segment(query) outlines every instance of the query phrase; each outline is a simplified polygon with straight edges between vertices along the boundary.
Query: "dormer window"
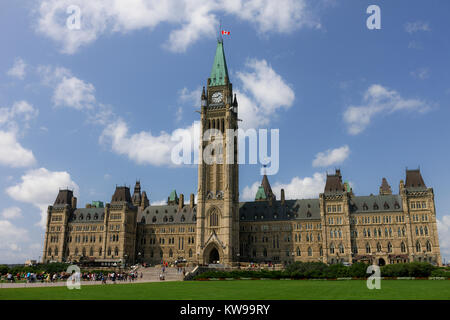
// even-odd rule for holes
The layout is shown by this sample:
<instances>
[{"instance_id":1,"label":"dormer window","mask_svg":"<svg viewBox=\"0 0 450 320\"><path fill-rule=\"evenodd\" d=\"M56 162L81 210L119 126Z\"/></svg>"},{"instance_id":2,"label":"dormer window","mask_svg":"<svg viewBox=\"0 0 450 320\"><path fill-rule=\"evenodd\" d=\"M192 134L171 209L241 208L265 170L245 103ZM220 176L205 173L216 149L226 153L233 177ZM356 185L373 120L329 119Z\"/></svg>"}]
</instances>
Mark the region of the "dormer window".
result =
<instances>
[{"instance_id":1,"label":"dormer window","mask_svg":"<svg viewBox=\"0 0 450 320\"><path fill-rule=\"evenodd\" d=\"M376 203L374 203L373 208L374 210L378 210L379 208L378 204Z\"/></svg>"},{"instance_id":2,"label":"dormer window","mask_svg":"<svg viewBox=\"0 0 450 320\"><path fill-rule=\"evenodd\" d=\"M385 202L384 205L384 209L387 210L390 208L387 202Z\"/></svg>"},{"instance_id":3,"label":"dormer window","mask_svg":"<svg viewBox=\"0 0 450 320\"><path fill-rule=\"evenodd\" d=\"M310 211L307 212L307 217L311 217L312 215Z\"/></svg>"},{"instance_id":4,"label":"dormer window","mask_svg":"<svg viewBox=\"0 0 450 320\"><path fill-rule=\"evenodd\" d=\"M168 220L167 216L164 216L163 221L165 222L169 221Z\"/></svg>"},{"instance_id":5,"label":"dormer window","mask_svg":"<svg viewBox=\"0 0 450 320\"><path fill-rule=\"evenodd\" d=\"M363 206L363 210L366 211L368 210L368 207L366 203L364 203Z\"/></svg>"},{"instance_id":6,"label":"dormer window","mask_svg":"<svg viewBox=\"0 0 450 320\"><path fill-rule=\"evenodd\" d=\"M395 209L399 209L400 207L399 203L397 202L395 202L394 207Z\"/></svg>"},{"instance_id":7,"label":"dormer window","mask_svg":"<svg viewBox=\"0 0 450 320\"><path fill-rule=\"evenodd\" d=\"M152 220L153 223L156 223L157 220L156 217L153 217Z\"/></svg>"}]
</instances>

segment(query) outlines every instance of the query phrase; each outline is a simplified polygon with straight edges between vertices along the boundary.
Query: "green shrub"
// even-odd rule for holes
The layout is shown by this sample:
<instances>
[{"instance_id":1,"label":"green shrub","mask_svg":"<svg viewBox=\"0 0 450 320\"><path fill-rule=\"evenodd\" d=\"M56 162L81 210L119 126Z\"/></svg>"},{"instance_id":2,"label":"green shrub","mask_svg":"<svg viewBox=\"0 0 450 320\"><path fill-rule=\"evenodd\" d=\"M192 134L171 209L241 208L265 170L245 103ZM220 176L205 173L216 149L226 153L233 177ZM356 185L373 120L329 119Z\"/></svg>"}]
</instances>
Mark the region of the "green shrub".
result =
<instances>
[{"instance_id":1,"label":"green shrub","mask_svg":"<svg viewBox=\"0 0 450 320\"><path fill-rule=\"evenodd\" d=\"M431 277L441 277L450 278L450 271L448 271L444 268L438 268L440 269L436 269L431 272Z\"/></svg>"},{"instance_id":2,"label":"green shrub","mask_svg":"<svg viewBox=\"0 0 450 320\"><path fill-rule=\"evenodd\" d=\"M399 264L394 264L386 265L381 268L381 275L384 277L428 277L431 275L432 271L436 269L436 267L428 263L424 262L413 262L409 263Z\"/></svg>"},{"instance_id":3,"label":"green shrub","mask_svg":"<svg viewBox=\"0 0 450 320\"><path fill-rule=\"evenodd\" d=\"M353 264L349 267L349 275L350 277L365 278L368 276L367 272L368 264L362 262L358 262Z\"/></svg>"}]
</instances>

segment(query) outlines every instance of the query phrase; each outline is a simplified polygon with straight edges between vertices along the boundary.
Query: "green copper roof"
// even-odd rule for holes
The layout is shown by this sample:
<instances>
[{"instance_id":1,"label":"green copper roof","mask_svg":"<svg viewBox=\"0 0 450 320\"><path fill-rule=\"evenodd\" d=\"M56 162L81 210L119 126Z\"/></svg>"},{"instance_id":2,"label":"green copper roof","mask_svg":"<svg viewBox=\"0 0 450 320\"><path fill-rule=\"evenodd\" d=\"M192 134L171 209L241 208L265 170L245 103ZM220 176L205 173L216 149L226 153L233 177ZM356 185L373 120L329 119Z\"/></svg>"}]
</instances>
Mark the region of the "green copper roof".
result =
<instances>
[{"instance_id":1,"label":"green copper roof","mask_svg":"<svg viewBox=\"0 0 450 320\"><path fill-rule=\"evenodd\" d=\"M104 205L102 201L92 201L92 206L98 208L104 208Z\"/></svg>"},{"instance_id":2,"label":"green copper roof","mask_svg":"<svg viewBox=\"0 0 450 320\"><path fill-rule=\"evenodd\" d=\"M225 85L225 75L228 79L228 72L223 45L223 41L219 40L217 44L216 52L213 65L211 72L210 79L211 79L210 86L214 86Z\"/></svg>"},{"instance_id":3,"label":"green copper roof","mask_svg":"<svg viewBox=\"0 0 450 320\"><path fill-rule=\"evenodd\" d=\"M263 185L262 187L261 185L258 189L257 194L256 192L255 200L258 200L267 199L267 197L265 193Z\"/></svg>"},{"instance_id":4,"label":"green copper roof","mask_svg":"<svg viewBox=\"0 0 450 320\"><path fill-rule=\"evenodd\" d=\"M350 192L351 190L350 186L347 180L346 182L345 180L344 185L344 186L347 192Z\"/></svg>"},{"instance_id":5,"label":"green copper roof","mask_svg":"<svg viewBox=\"0 0 450 320\"><path fill-rule=\"evenodd\" d=\"M173 190L170 195L169 198L170 201L176 201L178 199L177 195L176 190Z\"/></svg>"}]
</instances>

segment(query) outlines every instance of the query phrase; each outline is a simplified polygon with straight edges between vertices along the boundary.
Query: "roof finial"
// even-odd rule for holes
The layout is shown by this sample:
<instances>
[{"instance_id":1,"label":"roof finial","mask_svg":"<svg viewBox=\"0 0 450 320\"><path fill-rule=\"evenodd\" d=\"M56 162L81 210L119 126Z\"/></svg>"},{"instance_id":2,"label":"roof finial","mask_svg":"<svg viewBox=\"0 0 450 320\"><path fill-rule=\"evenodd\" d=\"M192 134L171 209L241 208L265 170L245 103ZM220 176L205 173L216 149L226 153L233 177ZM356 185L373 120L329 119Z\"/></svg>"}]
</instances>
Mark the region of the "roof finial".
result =
<instances>
[{"instance_id":1,"label":"roof finial","mask_svg":"<svg viewBox=\"0 0 450 320\"><path fill-rule=\"evenodd\" d=\"M218 39L217 37L218 42L219 42L223 43L223 39L221 29L222 29L221 25L222 27L222 19L220 19L219 22Z\"/></svg>"}]
</instances>

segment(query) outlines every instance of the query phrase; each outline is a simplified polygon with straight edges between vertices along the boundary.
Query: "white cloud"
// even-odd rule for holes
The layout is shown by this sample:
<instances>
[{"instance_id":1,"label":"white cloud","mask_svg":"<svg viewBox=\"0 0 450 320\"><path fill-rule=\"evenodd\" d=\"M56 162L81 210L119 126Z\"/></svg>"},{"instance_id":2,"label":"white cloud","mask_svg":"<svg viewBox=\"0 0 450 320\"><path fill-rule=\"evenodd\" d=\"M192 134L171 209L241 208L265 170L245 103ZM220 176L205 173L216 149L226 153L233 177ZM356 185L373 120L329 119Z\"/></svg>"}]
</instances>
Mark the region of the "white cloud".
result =
<instances>
[{"instance_id":1,"label":"white cloud","mask_svg":"<svg viewBox=\"0 0 450 320\"><path fill-rule=\"evenodd\" d=\"M151 0L116 1L64 0L41 0L37 10L37 23L36 30L60 44L63 53L74 54L80 47L88 45L104 34L125 33L137 30L146 29L151 31L160 24L168 24L174 27L170 33L167 42L163 45L168 49L175 52L183 52L191 45L200 39L215 37L218 24L218 16L233 15L244 21L252 24L260 34L287 33L305 27L320 28L320 23L308 6L310 1L302 0L281 0L277 1L265 0L169 0L163 1ZM81 16L80 30L71 30L65 25L69 15L66 11L70 5L79 5Z\"/></svg>"},{"instance_id":2,"label":"white cloud","mask_svg":"<svg viewBox=\"0 0 450 320\"><path fill-rule=\"evenodd\" d=\"M167 203L167 199L163 200L162 200L151 202L151 205L156 206L162 205L166 205Z\"/></svg>"},{"instance_id":3,"label":"white cloud","mask_svg":"<svg viewBox=\"0 0 450 320\"><path fill-rule=\"evenodd\" d=\"M279 200L281 196L281 189L285 189L285 199L297 199L318 198L319 193L323 192L325 186L326 178L326 174L322 173L314 173L312 177L294 177L290 182L286 184L278 182L271 184L272 190ZM254 182L251 186L247 186L243 189L242 193L241 200L248 201L254 200L258 188L261 184L261 182Z\"/></svg>"},{"instance_id":4,"label":"white cloud","mask_svg":"<svg viewBox=\"0 0 450 320\"><path fill-rule=\"evenodd\" d=\"M179 91L179 100L181 103L189 105L189 106L200 107L201 101L202 87L200 86L194 90L190 91L185 87Z\"/></svg>"},{"instance_id":5,"label":"white cloud","mask_svg":"<svg viewBox=\"0 0 450 320\"><path fill-rule=\"evenodd\" d=\"M251 70L247 72L237 72L237 77L242 83L243 91L236 90L238 102L238 108L239 116L243 121L240 125L245 128L255 128L263 125L267 125L276 115L277 110L283 108L287 109L291 107L295 98L294 91L284 80L280 75L276 73L266 60L251 59L246 63L246 67Z\"/></svg>"},{"instance_id":6,"label":"white cloud","mask_svg":"<svg viewBox=\"0 0 450 320\"><path fill-rule=\"evenodd\" d=\"M26 66L27 66L23 59L22 59L19 57L17 57L14 62L13 66L8 70L7 74L10 76L23 80L26 74Z\"/></svg>"},{"instance_id":7,"label":"white cloud","mask_svg":"<svg viewBox=\"0 0 450 320\"><path fill-rule=\"evenodd\" d=\"M397 91L389 89L375 83L368 88L364 95L363 104L359 106L349 106L344 113L343 117L348 126L348 132L353 135L358 134L365 130L370 123L373 117L379 114L389 114L398 111L413 111L423 113L427 111L431 108L430 104L425 101L417 99L403 99Z\"/></svg>"},{"instance_id":8,"label":"white cloud","mask_svg":"<svg viewBox=\"0 0 450 320\"><path fill-rule=\"evenodd\" d=\"M65 106L77 109L78 110L86 109L90 109L95 102L95 89L93 85L73 76L69 77L64 76L60 82L55 89L53 97L53 101L56 106Z\"/></svg>"},{"instance_id":9,"label":"white cloud","mask_svg":"<svg viewBox=\"0 0 450 320\"><path fill-rule=\"evenodd\" d=\"M29 103L26 101L22 100L20 101L14 102L13 106L9 108L6 107L0 108L0 126L5 125L9 126L11 128L15 128L17 125L17 121L24 122L26 126L30 120L34 118L38 115L38 110L36 109Z\"/></svg>"},{"instance_id":10,"label":"white cloud","mask_svg":"<svg viewBox=\"0 0 450 320\"><path fill-rule=\"evenodd\" d=\"M8 108L6 107L0 108L0 164L12 167L25 167L33 165L36 161L32 151L25 148L18 142L18 135L23 134L24 130L20 130L18 122L20 121L27 128L31 119L37 116L38 112L32 105L25 101L19 101L14 103L12 107Z\"/></svg>"},{"instance_id":11,"label":"white cloud","mask_svg":"<svg viewBox=\"0 0 450 320\"><path fill-rule=\"evenodd\" d=\"M350 153L350 148L346 145L339 148L332 149L328 149L328 150L324 152L320 152L316 154L315 158L312 163L313 167L326 167L338 164L340 164L346 159L347 159Z\"/></svg>"},{"instance_id":12,"label":"white cloud","mask_svg":"<svg viewBox=\"0 0 450 320\"><path fill-rule=\"evenodd\" d=\"M100 138L100 143L107 143L111 145L112 151L118 154L125 155L131 160L143 165L148 164L158 166L166 165L170 166L174 165L171 160L171 156L173 147L178 144L178 137L187 136L194 137L195 128L199 126L199 122L194 122L191 126L174 130L171 134L163 131L158 135L154 135L149 131L143 131L133 134L128 133L128 126L121 118L109 125L104 129ZM199 142L191 140L190 150L194 150L194 145Z\"/></svg>"},{"instance_id":13,"label":"white cloud","mask_svg":"<svg viewBox=\"0 0 450 320\"><path fill-rule=\"evenodd\" d=\"M44 228L45 226L47 214L47 208L49 204L53 203L56 198L59 189L67 187L73 189L75 194L77 194L79 189L77 184L72 180L69 173L64 171L50 171L45 168L36 169L27 171L21 178L21 182L6 189L6 193L12 198L17 201L31 204L40 209L41 218L40 219L39 225Z\"/></svg>"},{"instance_id":14,"label":"white cloud","mask_svg":"<svg viewBox=\"0 0 450 320\"><path fill-rule=\"evenodd\" d=\"M22 216L22 212L21 208L17 207L8 207L10 208L6 208L1 212L1 216L5 219L13 219L18 218Z\"/></svg>"},{"instance_id":15,"label":"white cloud","mask_svg":"<svg viewBox=\"0 0 450 320\"><path fill-rule=\"evenodd\" d=\"M4 131L0 130L0 164L5 165L11 167L27 167L35 164L36 160L34 156L32 151L24 148L17 140L15 132L9 131Z\"/></svg>"},{"instance_id":16,"label":"white cloud","mask_svg":"<svg viewBox=\"0 0 450 320\"><path fill-rule=\"evenodd\" d=\"M17 227L9 221L5 220L0 220L0 249L15 250L19 249L17 243L28 239L28 231L22 228Z\"/></svg>"},{"instance_id":17,"label":"white cloud","mask_svg":"<svg viewBox=\"0 0 450 320\"><path fill-rule=\"evenodd\" d=\"M420 68L418 69L410 72L410 74L411 76L417 79L423 80L428 78L430 73L428 68Z\"/></svg>"},{"instance_id":18,"label":"white cloud","mask_svg":"<svg viewBox=\"0 0 450 320\"><path fill-rule=\"evenodd\" d=\"M450 215L445 215L440 219L436 219L437 223L438 230L439 236L439 242L441 254L442 259L443 258L445 257L447 262L450 261Z\"/></svg>"},{"instance_id":19,"label":"white cloud","mask_svg":"<svg viewBox=\"0 0 450 320\"><path fill-rule=\"evenodd\" d=\"M404 25L405 31L411 34L415 32L422 31L431 31L431 29L428 24L428 23L420 21L415 21L417 22L409 22Z\"/></svg>"}]
</instances>

